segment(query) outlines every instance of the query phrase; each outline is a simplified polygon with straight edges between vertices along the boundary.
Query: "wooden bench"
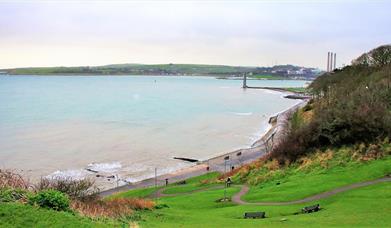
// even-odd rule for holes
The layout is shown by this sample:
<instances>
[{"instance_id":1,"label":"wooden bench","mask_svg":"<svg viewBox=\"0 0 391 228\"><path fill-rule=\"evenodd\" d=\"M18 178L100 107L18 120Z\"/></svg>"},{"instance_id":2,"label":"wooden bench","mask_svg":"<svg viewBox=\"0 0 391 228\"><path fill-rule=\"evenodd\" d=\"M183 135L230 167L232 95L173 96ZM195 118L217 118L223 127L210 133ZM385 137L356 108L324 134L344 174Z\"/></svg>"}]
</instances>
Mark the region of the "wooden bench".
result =
<instances>
[{"instance_id":1,"label":"wooden bench","mask_svg":"<svg viewBox=\"0 0 391 228\"><path fill-rule=\"evenodd\" d=\"M185 185L186 184L186 180L181 181L175 183L178 185Z\"/></svg>"},{"instance_id":2,"label":"wooden bench","mask_svg":"<svg viewBox=\"0 0 391 228\"><path fill-rule=\"evenodd\" d=\"M302 209L302 213L309 213L316 212L320 210L320 205L318 204L314 205L305 207Z\"/></svg>"},{"instance_id":3,"label":"wooden bench","mask_svg":"<svg viewBox=\"0 0 391 228\"><path fill-rule=\"evenodd\" d=\"M244 217L245 219L250 218L254 218L252 219L259 218L265 218L265 212L245 212Z\"/></svg>"}]
</instances>

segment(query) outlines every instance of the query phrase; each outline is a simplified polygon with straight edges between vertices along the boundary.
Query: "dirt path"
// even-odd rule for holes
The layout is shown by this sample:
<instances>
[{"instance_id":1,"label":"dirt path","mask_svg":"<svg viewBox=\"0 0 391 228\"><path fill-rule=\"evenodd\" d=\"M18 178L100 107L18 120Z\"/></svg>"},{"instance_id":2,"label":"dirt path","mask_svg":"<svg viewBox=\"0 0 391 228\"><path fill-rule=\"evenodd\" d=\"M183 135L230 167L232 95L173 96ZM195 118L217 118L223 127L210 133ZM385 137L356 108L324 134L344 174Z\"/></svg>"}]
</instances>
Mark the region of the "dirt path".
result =
<instances>
[{"instance_id":1,"label":"dirt path","mask_svg":"<svg viewBox=\"0 0 391 228\"><path fill-rule=\"evenodd\" d=\"M242 196L246 194L249 190L249 186L243 185L240 192L236 194L232 197L232 202L234 202L240 205L259 205L268 206L289 205L303 203L304 203L325 198L335 195L335 194L358 188L375 184L385 182L389 182L391 181L391 177L385 177L379 179L357 183L341 187L328 191L308 197L298 200L289 201L285 202L246 202L241 199Z\"/></svg>"}]
</instances>

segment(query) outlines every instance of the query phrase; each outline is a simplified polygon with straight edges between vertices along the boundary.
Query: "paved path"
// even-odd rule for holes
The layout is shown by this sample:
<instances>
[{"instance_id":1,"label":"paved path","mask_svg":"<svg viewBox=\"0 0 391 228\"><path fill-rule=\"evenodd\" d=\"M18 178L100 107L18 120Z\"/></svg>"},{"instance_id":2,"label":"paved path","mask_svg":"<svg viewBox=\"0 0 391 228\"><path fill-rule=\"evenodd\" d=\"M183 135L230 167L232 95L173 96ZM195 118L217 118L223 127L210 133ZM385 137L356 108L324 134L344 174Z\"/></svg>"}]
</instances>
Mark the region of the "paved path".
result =
<instances>
[{"instance_id":1,"label":"paved path","mask_svg":"<svg viewBox=\"0 0 391 228\"><path fill-rule=\"evenodd\" d=\"M316 200L327 198L336 194L358 188L376 184L386 182L391 182L391 177L387 176L388 177L381 178L374 180L357 183L337 188L332 190L317 194L312 196L297 200L282 202L246 202L241 199L242 196L248 193L249 187L245 185L232 185L242 187L240 191L232 197L232 202L236 203L240 205L250 205L273 206L279 206L297 204L304 203ZM175 193L171 194L163 193L167 188L162 188L151 194L149 197L153 198L154 197L172 197L185 195L189 195L195 193L206 191L219 189L223 189L225 185L216 186L208 187L187 192L179 193Z\"/></svg>"},{"instance_id":2,"label":"paved path","mask_svg":"<svg viewBox=\"0 0 391 228\"><path fill-rule=\"evenodd\" d=\"M375 184L385 182L389 182L391 181L391 177L385 177L379 179L357 183L341 187L328 191L308 197L298 200L289 201L285 202L246 202L241 199L242 196L246 194L249 190L248 186L244 185L239 193L235 194L232 198L232 202L234 202L241 205L258 205L269 206L286 205L290 205L295 204L304 203L325 198L335 195L335 194L358 188Z\"/></svg>"}]
</instances>

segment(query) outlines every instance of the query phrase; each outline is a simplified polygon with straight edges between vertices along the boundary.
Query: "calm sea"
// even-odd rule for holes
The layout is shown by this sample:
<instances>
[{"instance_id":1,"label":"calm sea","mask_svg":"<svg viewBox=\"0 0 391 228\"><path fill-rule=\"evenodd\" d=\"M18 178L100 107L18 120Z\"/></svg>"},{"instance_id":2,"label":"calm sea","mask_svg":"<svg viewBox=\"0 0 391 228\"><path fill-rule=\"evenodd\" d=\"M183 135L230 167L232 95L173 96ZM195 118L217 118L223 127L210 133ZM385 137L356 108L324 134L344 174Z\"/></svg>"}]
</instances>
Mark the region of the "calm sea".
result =
<instances>
[{"instance_id":1,"label":"calm sea","mask_svg":"<svg viewBox=\"0 0 391 228\"><path fill-rule=\"evenodd\" d=\"M282 93L265 90L241 89L241 80L220 80L208 77L116 76L0 76L0 168L11 168L22 172L34 179L41 176L71 176L77 178L87 175L86 167L105 173L114 173L129 181L135 181L152 175L155 167L163 174L189 165L185 162L171 159L175 156L205 159L251 145L268 127L267 121L271 115L284 110L298 102L294 100L284 99ZM249 81L248 85L291 87L303 86L306 81L278 81L255 80Z\"/></svg>"}]
</instances>

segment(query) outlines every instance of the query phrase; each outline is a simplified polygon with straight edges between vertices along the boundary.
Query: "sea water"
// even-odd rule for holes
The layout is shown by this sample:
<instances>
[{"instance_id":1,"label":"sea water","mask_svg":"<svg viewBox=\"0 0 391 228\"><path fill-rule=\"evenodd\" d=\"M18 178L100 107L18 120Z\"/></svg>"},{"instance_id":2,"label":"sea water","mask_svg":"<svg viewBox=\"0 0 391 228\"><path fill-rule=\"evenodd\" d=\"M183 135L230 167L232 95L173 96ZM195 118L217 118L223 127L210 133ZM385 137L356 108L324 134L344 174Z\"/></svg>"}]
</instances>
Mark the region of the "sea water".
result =
<instances>
[{"instance_id":1,"label":"sea water","mask_svg":"<svg viewBox=\"0 0 391 228\"><path fill-rule=\"evenodd\" d=\"M284 98L282 93L268 90L254 89L242 89L242 80L222 80L211 77L167 76L0 76L0 167L17 170L34 179L44 176L82 178L88 174L86 168L103 173L120 175L122 179L132 182L151 176L157 167L159 174L170 172L190 165L186 162L176 160L172 157L183 157L201 160L249 146L267 130L269 117L294 105L299 101ZM290 87L304 86L306 81L252 80L247 82L251 86Z\"/></svg>"}]
</instances>

